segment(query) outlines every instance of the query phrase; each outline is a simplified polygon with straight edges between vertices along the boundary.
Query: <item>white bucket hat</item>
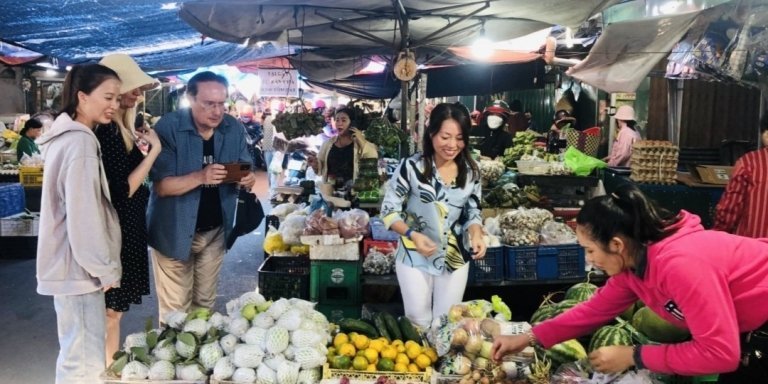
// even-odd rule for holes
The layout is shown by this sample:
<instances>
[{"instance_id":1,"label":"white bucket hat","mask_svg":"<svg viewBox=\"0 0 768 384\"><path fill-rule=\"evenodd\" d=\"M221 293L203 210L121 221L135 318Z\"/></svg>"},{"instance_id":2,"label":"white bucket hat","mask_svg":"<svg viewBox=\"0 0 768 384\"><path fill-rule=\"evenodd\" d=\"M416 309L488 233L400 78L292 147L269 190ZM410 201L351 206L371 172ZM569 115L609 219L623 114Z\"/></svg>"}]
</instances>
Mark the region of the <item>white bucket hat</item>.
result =
<instances>
[{"instance_id":1,"label":"white bucket hat","mask_svg":"<svg viewBox=\"0 0 768 384\"><path fill-rule=\"evenodd\" d=\"M99 63L100 64L108 67L116 72L120 78L122 82L120 93L124 94L134 89L139 88L143 91L155 88L159 82L143 72L136 62L128 55L123 54L111 54L104 57Z\"/></svg>"},{"instance_id":2,"label":"white bucket hat","mask_svg":"<svg viewBox=\"0 0 768 384\"><path fill-rule=\"evenodd\" d=\"M613 117L618 120L629 121L634 121L635 119L635 114L634 110L631 106L625 105L619 107L616 113Z\"/></svg>"}]
</instances>

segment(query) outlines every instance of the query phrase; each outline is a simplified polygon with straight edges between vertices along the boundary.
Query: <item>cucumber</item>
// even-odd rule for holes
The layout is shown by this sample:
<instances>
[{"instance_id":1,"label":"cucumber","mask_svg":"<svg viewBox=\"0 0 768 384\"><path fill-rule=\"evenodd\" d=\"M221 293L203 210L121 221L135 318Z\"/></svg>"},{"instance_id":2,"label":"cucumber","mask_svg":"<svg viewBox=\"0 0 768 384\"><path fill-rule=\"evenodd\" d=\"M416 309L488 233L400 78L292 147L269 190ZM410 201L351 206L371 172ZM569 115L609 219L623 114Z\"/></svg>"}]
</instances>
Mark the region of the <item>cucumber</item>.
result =
<instances>
[{"instance_id":1,"label":"cucumber","mask_svg":"<svg viewBox=\"0 0 768 384\"><path fill-rule=\"evenodd\" d=\"M403 340L403 337L396 319L390 314L386 312L380 312L388 331L393 340Z\"/></svg>"},{"instance_id":2,"label":"cucumber","mask_svg":"<svg viewBox=\"0 0 768 384\"><path fill-rule=\"evenodd\" d=\"M420 335L407 317L402 316L398 318L398 322L400 327L401 332L405 340L409 340L414 341L420 344L423 342Z\"/></svg>"},{"instance_id":3,"label":"cucumber","mask_svg":"<svg viewBox=\"0 0 768 384\"><path fill-rule=\"evenodd\" d=\"M378 333L374 327L364 321L356 319L346 318L342 318L338 323L340 327L343 331L347 333L352 332L356 332L365 335L370 338L377 338L379 337Z\"/></svg>"},{"instance_id":4,"label":"cucumber","mask_svg":"<svg viewBox=\"0 0 768 384\"><path fill-rule=\"evenodd\" d=\"M389 341L393 341L392 340L391 336L388 331L385 323L380 313L376 313L373 317L374 323L376 328L381 336L385 338Z\"/></svg>"}]
</instances>

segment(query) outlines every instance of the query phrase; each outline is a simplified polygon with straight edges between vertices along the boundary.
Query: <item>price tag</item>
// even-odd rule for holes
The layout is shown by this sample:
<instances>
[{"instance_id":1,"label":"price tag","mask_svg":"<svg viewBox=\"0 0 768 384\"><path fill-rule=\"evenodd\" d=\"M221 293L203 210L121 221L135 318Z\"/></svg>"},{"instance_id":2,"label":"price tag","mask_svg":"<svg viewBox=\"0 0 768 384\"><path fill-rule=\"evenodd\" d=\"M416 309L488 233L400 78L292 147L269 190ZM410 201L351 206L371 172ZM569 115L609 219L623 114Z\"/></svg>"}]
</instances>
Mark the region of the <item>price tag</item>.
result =
<instances>
[{"instance_id":1,"label":"price tag","mask_svg":"<svg viewBox=\"0 0 768 384\"><path fill-rule=\"evenodd\" d=\"M290 158L287 165L287 169L293 171L304 171L306 168L306 162L301 160L291 159Z\"/></svg>"}]
</instances>

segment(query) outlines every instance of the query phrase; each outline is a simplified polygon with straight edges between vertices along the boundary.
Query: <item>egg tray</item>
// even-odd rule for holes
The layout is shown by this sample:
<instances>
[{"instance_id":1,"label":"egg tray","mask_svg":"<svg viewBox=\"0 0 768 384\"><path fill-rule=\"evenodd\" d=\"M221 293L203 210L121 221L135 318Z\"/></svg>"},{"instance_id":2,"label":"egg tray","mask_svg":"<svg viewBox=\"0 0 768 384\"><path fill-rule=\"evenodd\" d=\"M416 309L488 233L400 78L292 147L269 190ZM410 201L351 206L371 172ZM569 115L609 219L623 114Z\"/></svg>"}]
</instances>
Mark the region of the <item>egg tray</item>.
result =
<instances>
[{"instance_id":1,"label":"egg tray","mask_svg":"<svg viewBox=\"0 0 768 384\"><path fill-rule=\"evenodd\" d=\"M424 372L414 373L403 373L388 371L363 371L353 370L331 369L327 363L323 365L322 379L339 379L345 376L351 380L357 380L374 382L381 376L386 376L395 380L399 383L402 382L411 382L430 383L430 379L432 374L432 368L427 368Z\"/></svg>"}]
</instances>

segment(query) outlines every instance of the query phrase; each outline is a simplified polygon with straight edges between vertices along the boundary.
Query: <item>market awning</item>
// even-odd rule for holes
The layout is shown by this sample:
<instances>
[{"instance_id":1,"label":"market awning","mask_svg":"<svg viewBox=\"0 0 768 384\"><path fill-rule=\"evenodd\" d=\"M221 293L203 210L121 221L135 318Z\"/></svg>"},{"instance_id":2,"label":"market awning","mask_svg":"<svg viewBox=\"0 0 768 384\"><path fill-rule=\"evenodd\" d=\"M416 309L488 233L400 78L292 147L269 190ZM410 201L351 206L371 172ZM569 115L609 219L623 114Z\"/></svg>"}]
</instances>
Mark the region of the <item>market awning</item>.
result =
<instances>
[{"instance_id":1,"label":"market awning","mask_svg":"<svg viewBox=\"0 0 768 384\"><path fill-rule=\"evenodd\" d=\"M465 65L431 69L427 71L427 98L461 95L483 95L515 89L515 90L544 88L545 63L542 59L530 62L515 64L487 65Z\"/></svg>"}]
</instances>

